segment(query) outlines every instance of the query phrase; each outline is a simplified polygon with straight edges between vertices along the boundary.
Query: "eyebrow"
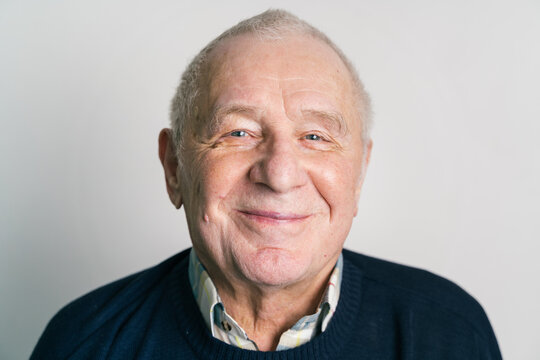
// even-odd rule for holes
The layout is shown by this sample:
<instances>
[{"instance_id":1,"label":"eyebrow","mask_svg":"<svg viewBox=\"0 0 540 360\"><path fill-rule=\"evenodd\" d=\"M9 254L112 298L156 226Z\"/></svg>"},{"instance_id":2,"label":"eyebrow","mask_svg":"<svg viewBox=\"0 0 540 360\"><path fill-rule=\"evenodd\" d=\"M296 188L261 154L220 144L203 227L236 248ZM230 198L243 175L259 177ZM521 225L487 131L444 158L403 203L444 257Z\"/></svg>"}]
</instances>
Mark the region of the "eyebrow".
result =
<instances>
[{"instance_id":1,"label":"eyebrow","mask_svg":"<svg viewBox=\"0 0 540 360\"><path fill-rule=\"evenodd\" d=\"M318 110L314 110L310 109L308 110L302 110L302 115L306 118L315 118L322 123L325 128L332 132L337 131L338 134L343 135L348 134L349 130L346 122L341 114L337 112L333 112Z\"/></svg>"},{"instance_id":2,"label":"eyebrow","mask_svg":"<svg viewBox=\"0 0 540 360\"><path fill-rule=\"evenodd\" d=\"M229 104L231 105L217 106L212 110L209 123L208 124L208 130L212 134L218 131L222 125L226 117L231 114L243 114L255 119L260 118L263 114L263 110L259 108L240 104ZM332 132L336 132L341 135L346 135L349 131L347 124L343 117L340 113L335 112L311 109L301 110L303 118L314 118L319 122L328 130Z\"/></svg>"},{"instance_id":3,"label":"eyebrow","mask_svg":"<svg viewBox=\"0 0 540 360\"><path fill-rule=\"evenodd\" d=\"M233 104L229 105L221 106L216 106L212 111L209 122L208 126L208 130L212 133L218 131L227 116L231 114L243 114L253 118L258 118L261 116L262 110L258 108L254 107L247 106L239 104Z\"/></svg>"}]
</instances>

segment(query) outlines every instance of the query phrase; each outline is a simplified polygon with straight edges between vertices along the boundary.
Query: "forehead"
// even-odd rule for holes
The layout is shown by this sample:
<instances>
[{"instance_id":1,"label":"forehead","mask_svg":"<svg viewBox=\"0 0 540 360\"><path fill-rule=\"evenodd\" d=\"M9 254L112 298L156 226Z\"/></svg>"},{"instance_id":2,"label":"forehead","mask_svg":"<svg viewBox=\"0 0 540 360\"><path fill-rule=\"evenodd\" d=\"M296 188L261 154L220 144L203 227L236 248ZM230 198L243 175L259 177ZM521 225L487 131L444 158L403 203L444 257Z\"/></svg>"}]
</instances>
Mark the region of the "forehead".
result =
<instances>
[{"instance_id":1,"label":"forehead","mask_svg":"<svg viewBox=\"0 0 540 360\"><path fill-rule=\"evenodd\" d=\"M290 36L277 40L270 40L250 35L240 35L226 40L213 50L210 56L207 83L207 105L211 108L220 102L225 102L240 98L250 102L262 94L280 94L285 98L294 96L303 102L308 95L311 102L322 103L342 112L353 112L344 116L355 118L353 88L350 73L337 53L329 46L320 40L307 36Z\"/></svg>"}]
</instances>

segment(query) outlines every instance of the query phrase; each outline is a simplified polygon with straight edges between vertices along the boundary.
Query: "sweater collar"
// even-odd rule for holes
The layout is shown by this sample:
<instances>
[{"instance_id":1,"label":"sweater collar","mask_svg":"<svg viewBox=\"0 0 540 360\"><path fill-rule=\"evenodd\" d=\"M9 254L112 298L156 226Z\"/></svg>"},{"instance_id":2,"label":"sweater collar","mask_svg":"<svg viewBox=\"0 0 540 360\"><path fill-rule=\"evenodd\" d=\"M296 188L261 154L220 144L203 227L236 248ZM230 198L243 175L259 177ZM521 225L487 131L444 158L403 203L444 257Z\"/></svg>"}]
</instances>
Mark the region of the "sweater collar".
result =
<instances>
[{"instance_id":1,"label":"sweater collar","mask_svg":"<svg viewBox=\"0 0 540 360\"><path fill-rule=\"evenodd\" d=\"M209 331L202 317L192 292L188 277L189 256L184 257L174 270L168 287L168 297L175 312L178 329L193 351L198 358L243 359L287 359L314 358L315 353L319 359L334 358L342 351L354 332L358 319L358 315L362 307L362 293L363 274L361 269L354 263L348 260L346 251L344 251L343 264L343 276L338 304L333 319L328 325L326 331L303 345L288 350L276 352L264 352L243 350L225 343L214 338Z\"/></svg>"}]
</instances>

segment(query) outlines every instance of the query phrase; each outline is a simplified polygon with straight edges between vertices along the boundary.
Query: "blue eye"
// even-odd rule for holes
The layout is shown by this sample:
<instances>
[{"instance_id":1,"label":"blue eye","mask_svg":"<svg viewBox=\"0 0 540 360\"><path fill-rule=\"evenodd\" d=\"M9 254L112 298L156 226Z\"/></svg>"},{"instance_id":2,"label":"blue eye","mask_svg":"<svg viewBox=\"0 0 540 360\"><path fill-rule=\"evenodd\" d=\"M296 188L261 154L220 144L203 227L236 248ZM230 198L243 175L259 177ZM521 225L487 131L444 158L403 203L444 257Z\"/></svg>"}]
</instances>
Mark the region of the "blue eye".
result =
<instances>
[{"instance_id":1,"label":"blue eye","mask_svg":"<svg viewBox=\"0 0 540 360\"><path fill-rule=\"evenodd\" d=\"M237 137L242 137L247 136L247 133L245 131L239 130L237 130L232 132L231 131L230 136Z\"/></svg>"},{"instance_id":2,"label":"blue eye","mask_svg":"<svg viewBox=\"0 0 540 360\"><path fill-rule=\"evenodd\" d=\"M319 136L315 134L308 134L310 135L306 135L304 138L307 140L319 141L323 139Z\"/></svg>"}]
</instances>

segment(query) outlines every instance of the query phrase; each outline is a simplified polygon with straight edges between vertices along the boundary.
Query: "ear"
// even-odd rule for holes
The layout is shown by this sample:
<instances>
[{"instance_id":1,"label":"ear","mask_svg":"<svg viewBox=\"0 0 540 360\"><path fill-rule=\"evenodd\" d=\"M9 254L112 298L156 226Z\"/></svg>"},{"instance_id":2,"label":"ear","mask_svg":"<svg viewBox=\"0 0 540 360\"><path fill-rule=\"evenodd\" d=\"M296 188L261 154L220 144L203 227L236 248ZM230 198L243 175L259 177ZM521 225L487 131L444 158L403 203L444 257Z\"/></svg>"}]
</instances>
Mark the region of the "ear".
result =
<instances>
[{"instance_id":1,"label":"ear","mask_svg":"<svg viewBox=\"0 0 540 360\"><path fill-rule=\"evenodd\" d=\"M178 210L182 205L181 186L178 160L172 136L172 129L164 128L159 135L159 157L163 167L165 176L167 191L171 201Z\"/></svg>"},{"instance_id":2,"label":"ear","mask_svg":"<svg viewBox=\"0 0 540 360\"><path fill-rule=\"evenodd\" d=\"M354 216L356 217L358 210L358 204L363 184L365 178L369 163L372 149L373 145L373 140L369 139L364 151L362 163L362 170L361 177L359 180L357 187L355 191L355 203Z\"/></svg>"}]
</instances>

